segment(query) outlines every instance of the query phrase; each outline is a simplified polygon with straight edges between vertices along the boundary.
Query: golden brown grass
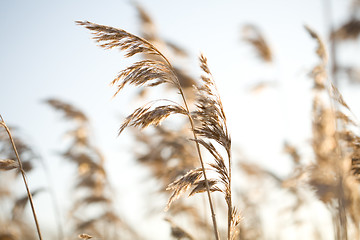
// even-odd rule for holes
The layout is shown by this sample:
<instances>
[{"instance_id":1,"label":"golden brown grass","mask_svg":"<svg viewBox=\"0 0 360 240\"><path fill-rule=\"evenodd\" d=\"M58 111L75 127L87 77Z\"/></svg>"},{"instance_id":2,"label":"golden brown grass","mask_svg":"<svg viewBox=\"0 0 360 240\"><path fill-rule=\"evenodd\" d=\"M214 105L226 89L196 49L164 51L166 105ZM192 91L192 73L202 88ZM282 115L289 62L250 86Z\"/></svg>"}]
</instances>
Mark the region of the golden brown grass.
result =
<instances>
[{"instance_id":1,"label":"golden brown grass","mask_svg":"<svg viewBox=\"0 0 360 240\"><path fill-rule=\"evenodd\" d=\"M16 166L16 169L20 172L27 192L27 197L25 198L25 202L29 201L31 208L33 216L37 231L38 237L41 240L42 240L42 237L39 224L36 213L33 201L32 194L29 188L28 183L26 176L25 169L24 171L23 165L18 152L13 138L9 128L8 127L5 122L1 115L0 116L0 124L2 128L4 128L8 135L11 145L16 157L16 164L14 160L9 160L5 161L4 160L2 165L5 165L5 167L0 169L9 170L14 169L15 164Z\"/></svg>"},{"instance_id":2,"label":"golden brown grass","mask_svg":"<svg viewBox=\"0 0 360 240\"><path fill-rule=\"evenodd\" d=\"M254 48L258 54L258 55L263 61L268 62L272 62L273 60L273 54L271 49L265 38L257 26L250 24L246 24L248 25L243 26L242 32L243 36L243 40L247 42L254 47Z\"/></svg>"},{"instance_id":3,"label":"golden brown grass","mask_svg":"<svg viewBox=\"0 0 360 240\"><path fill-rule=\"evenodd\" d=\"M306 30L317 44L316 52L319 62L312 69L310 75L313 81L312 116L312 134L311 145L314 158L309 162L304 161L301 148L288 142L284 143L284 153L289 155L293 168L288 176L280 176L252 162L240 161L233 167L232 143L223 105L205 56L201 54L199 59L202 76L197 81L176 63L176 58L188 56L185 50L161 38L152 19L140 5L135 4L141 23L141 38L123 30L86 21L76 23L90 30L99 46L105 49L119 48L128 57L137 56L139 60L121 71L111 83L116 88L114 96L119 95L127 85L143 87L137 97L144 101L144 93L153 87L163 86L178 92L179 101L160 99L147 103L136 109L120 124L119 135L131 126L141 130L151 127L150 131L134 132L137 143L146 146L145 150L134 151L136 161L147 167L160 184L160 193L168 196L165 221L169 223L171 236L175 239L261 239L267 239L259 210L267 200L255 201L252 197L253 191L262 191L264 195L284 191L295 200L282 210L295 218L313 202L321 202L331 213L333 224L334 239L360 239L360 233L360 195L359 190L360 168L360 138L358 134L359 123L334 81L337 77L327 74L328 61L334 64L333 71L345 71L334 60L335 56L328 56L325 43L315 31L306 25ZM74 199L70 213L71 225L70 238L89 239L140 239L138 234L140 230L129 225L115 210L114 198L105 167L106 161L89 134L89 119L83 112L70 104L56 99L50 99L46 102L64 115L64 120L72 122L74 127L65 133L72 142L60 155L73 163L77 170L73 185ZM13 198L12 219L2 225L23 225L22 234L0 231L0 239L33 239L30 228L21 220L26 203L30 201L39 239L41 235L31 197L44 189L28 190L25 174L32 167L31 162L23 159L20 152L27 147L12 137L10 130L1 117L0 125L5 129L10 141L1 136L0 140L9 143L1 149L0 169L9 172L18 170L25 184L28 195ZM249 24L244 30L244 40L253 46L260 59L267 63L274 61L273 53L259 28ZM354 16L332 33L331 37L339 42L358 38L360 31L358 19ZM232 170L238 170L242 178L256 186L249 190L239 188ZM201 198L186 199L182 197L199 195L209 202L211 222L201 211ZM168 127L164 121L175 114L184 120L174 128ZM185 227L175 221L178 216L185 218L194 229ZM10 195L10 190L0 186L0 199ZM320 239L319 229L314 226L314 239ZM94 215L89 212L98 206L102 209ZM310 200L303 193L314 193ZM346 71L354 71L352 67L346 66ZM241 215L235 205L240 206ZM204 232L200 234L193 229ZM260 84L255 87L265 87Z\"/></svg>"},{"instance_id":4,"label":"golden brown grass","mask_svg":"<svg viewBox=\"0 0 360 240\"><path fill-rule=\"evenodd\" d=\"M91 138L89 119L83 112L72 105L63 101L55 99L49 99L45 102L63 114L66 120L73 122L75 127L67 132L66 135L71 138L71 142L67 149L60 154L63 158L75 164L77 168L77 178L74 187L73 195L75 196L74 203L70 212L71 219L75 227L72 233L86 232L99 238L116 239L125 234L129 236L133 239L139 238L134 230L124 221L120 217L115 211L113 197L114 197L113 190L108 179L107 173L105 169L105 160L101 152L94 144ZM97 214L92 214L93 208L101 208ZM90 239L89 235L81 234L83 239Z\"/></svg>"},{"instance_id":5,"label":"golden brown grass","mask_svg":"<svg viewBox=\"0 0 360 240\"><path fill-rule=\"evenodd\" d=\"M146 40L133 35L123 30L109 27L88 22L76 22L80 25L83 25L90 30L95 35L94 39L98 42L100 46L106 49L117 47L126 52L125 56L130 57L139 53L148 54L152 54L162 58L163 61L151 59L137 62L121 72L111 83L119 85L115 95L127 84L132 84L138 86L145 85L151 87L166 83L170 84L179 90L184 105L182 106L170 100L161 100L169 104L153 107L154 102L148 104L135 110L132 114L128 116L120 128L119 135L126 127L131 126L145 128L151 125L159 125L164 119L173 114L182 114L188 117L191 127L201 166L201 168L189 171L187 174L169 185L168 190L175 191L169 200L168 207L176 199L189 189L193 188L190 195L200 192L207 192L213 221L215 236L219 239L214 209L211 198L210 192L218 191L223 193L228 207L228 231L227 238L231 240L233 230L239 223L237 211L232 207L231 186L231 141L226 124L226 119L221 101L214 83L205 57L200 55L200 66L204 73L198 87L194 88L198 96L195 104L197 109L191 113L187 101L179 80L174 72L174 69L166 57L154 47L151 43ZM215 162L209 165L212 170L218 174L217 178L207 180L205 165L200 150L200 145L204 147L214 158ZM213 144L212 141L226 150L228 162L226 167L224 159ZM195 120L200 123L199 126L195 126Z\"/></svg>"},{"instance_id":6,"label":"golden brown grass","mask_svg":"<svg viewBox=\"0 0 360 240\"><path fill-rule=\"evenodd\" d=\"M350 125L359 126L347 115L352 113L336 86L329 80L326 74L325 69L327 62L326 51L323 43L319 36L312 30L306 27L311 36L317 40L318 44L318 48L316 52L322 62L312 70L315 84L315 93L313 101L313 114L314 118L313 127L313 148L316 159L316 163L310 173L310 184L315 188L320 199L332 209L333 221L335 228L335 239L349 239L349 226L350 218L353 225L356 238L360 238L359 231L359 221L358 214L354 214L358 209L360 194L352 166L353 162L352 159L356 159L357 149L356 137L348 137L357 135L353 132Z\"/></svg>"}]
</instances>

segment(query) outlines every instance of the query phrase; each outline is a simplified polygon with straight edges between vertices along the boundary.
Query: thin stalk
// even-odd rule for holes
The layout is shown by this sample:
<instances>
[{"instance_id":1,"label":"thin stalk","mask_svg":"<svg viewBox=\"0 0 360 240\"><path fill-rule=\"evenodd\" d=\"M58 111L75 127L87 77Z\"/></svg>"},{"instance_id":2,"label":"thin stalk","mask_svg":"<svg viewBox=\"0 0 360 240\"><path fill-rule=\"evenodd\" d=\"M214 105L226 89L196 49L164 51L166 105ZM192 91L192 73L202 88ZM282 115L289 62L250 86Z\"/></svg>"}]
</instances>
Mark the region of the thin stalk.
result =
<instances>
[{"instance_id":1,"label":"thin stalk","mask_svg":"<svg viewBox=\"0 0 360 240\"><path fill-rule=\"evenodd\" d=\"M227 192L225 198L228 208L228 218L227 235L227 239L230 240L231 238L231 228L233 220L232 204L232 200L231 181L231 153L230 149L226 149L228 160L228 181ZM224 122L226 134L227 136L228 134L226 121L224 121ZM224 118L225 120L225 115L226 114L222 113ZM214 86L217 92L218 92L216 86ZM213 74L209 73L211 76L212 78L212 75ZM220 103L222 102L220 101L219 101Z\"/></svg>"},{"instance_id":2,"label":"thin stalk","mask_svg":"<svg viewBox=\"0 0 360 240\"><path fill-rule=\"evenodd\" d=\"M341 149L339 136L336 131L341 131L343 127L337 120L334 116L334 124L335 128L334 137L336 144L336 148L335 150L337 158L334 164L336 165L337 186L337 203L338 201L337 215L336 219L338 222L336 223L337 227L337 236L339 240L347 240L348 238L347 231L347 227L346 208L344 191L343 186L343 179L344 175L343 170L343 162L345 157L342 149ZM328 88L327 93L328 97L329 95L331 106L332 112L335 114L337 110L336 104L333 98L330 98L331 94Z\"/></svg>"},{"instance_id":3,"label":"thin stalk","mask_svg":"<svg viewBox=\"0 0 360 240\"><path fill-rule=\"evenodd\" d=\"M185 96L182 89L179 83L179 90L185 106L185 108L188 113L187 115L191 125L191 128L195 142L198 155L201 166L203 172L205 183L206 188L209 202L212 218L214 230L214 232L216 240L220 239L218 230L217 226L216 217L214 209L210 192L210 188L209 186L205 168L201 153L199 144L197 140L198 140L197 136L195 132L195 127L194 122L190 114L190 113Z\"/></svg>"},{"instance_id":4,"label":"thin stalk","mask_svg":"<svg viewBox=\"0 0 360 240\"><path fill-rule=\"evenodd\" d=\"M228 156L229 176L228 182L229 186L228 185L229 195L229 199L227 200L228 204L228 228L227 239L230 240L231 238L231 225L233 220L232 217L232 201L231 184L231 152L229 151L227 152Z\"/></svg>"},{"instance_id":5,"label":"thin stalk","mask_svg":"<svg viewBox=\"0 0 360 240\"><path fill-rule=\"evenodd\" d=\"M338 216L336 217L337 223L335 223L337 227L337 239L346 240L348 239L347 230L347 224L345 199L343 186L343 176L344 178L343 169L343 161L345 157L342 148L341 150L339 135L334 131L334 137L336 144L336 150L335 148L337 158L335 163L336 167L337 185L337 192L336 190L337 196L336 195L338 204L337 213ZM329 96L330 100L332 112L335 114L337 110L336 104L333 98L330 98L331 94L328 88L327 90L327 95ZM334 125L336 131L341 131L343 127L337 120L334 116Z\"/></svg>"},{"instance_id":6,"label":"thin stalk","mask_svg":"<svg viewBox=\"0 0 360 240\"><path fill-rule=\"evenodd\" d=\"M342 160L344 159L344 155L341 149L339 140L338 135L334 132L335 136L334 137L337 143L336 147L336 151L339 158L340 162L336 161L337 168L336 175L337 173L338 181L337 197L338 205L337 218L334 218L339 221L336 223L336 238L341 239L348 240L347 232L347 228L346 209L344 196L343 183ZM331 66L330 73L331 78L334 85L336 88L339 85L337 75L338 64L337 61L337 42L336 37L331 37L334 29L333 24L333 17L332 4L331 0L323 0L324 10L324 19L328 29L330 37L330 65ZM334 113L337 109L333 99L330 96L330 101L332 109ZM335 118L335 129L339 131L341 127ZM328 95L331 96L329 90L328 91Z\"/></svg>"},{"instance_id":7,"label":"thin stalk","mask_svg":"<svg viewBox=\"0 0 360 240\"><path fill-rule=\"evenodd\" d=\"M192 117L191 116L190 112L185 95L183 91L179 81L175 74L174 70L173 72L176 79L177 83L180 94L184 103L186 112L191 125L191 128L195 142L196 147L199 159L204 177L205 182L206 190L208 197L211 212L213 225L214 229L214 232L216 240L219 240L220 238L217 226L216 216L213 205L210 188L207 177L203 159L201 154L199 142L198 144L198 138L195 132L195 125ZM173 67L167 59L161 52L157 51L171 68L173 71Z\"/></svg>"},{"instance_id":8,"label":"thin stalk","mask_svg":"<svg viewBox=\"0 0 360 240\"><path fill-rule=\"evenodd\" d=\"M25 172L23 168L22 164L13 139L11 133L9 129L5 123L1 115L0 116L0 125L4 127L8 135L10 140L17 159L19 165L19 169L21 173L25 187L27 191L27 195L30 203L36 227L39 239L40 240L42 240L41 232L40 229L36 214L32 198L32 195L29 189L28 184L26 178Z\"/></svg>"}]
</instances>

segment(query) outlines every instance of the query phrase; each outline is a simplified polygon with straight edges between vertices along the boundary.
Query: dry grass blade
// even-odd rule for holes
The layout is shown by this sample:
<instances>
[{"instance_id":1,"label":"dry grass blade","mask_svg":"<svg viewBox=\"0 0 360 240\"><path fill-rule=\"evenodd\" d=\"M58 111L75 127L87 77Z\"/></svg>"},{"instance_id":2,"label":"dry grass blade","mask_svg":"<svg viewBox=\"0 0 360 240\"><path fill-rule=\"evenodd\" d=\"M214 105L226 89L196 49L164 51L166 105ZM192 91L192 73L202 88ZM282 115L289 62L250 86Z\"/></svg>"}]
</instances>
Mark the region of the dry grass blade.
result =
<instances>
[{"instance_id":1,"label":"dry grass blade","mask_svg":"<svg viewBox=\"0 0 360 240\"><path fill-rule=\"evenodd\" d=\"M67 119L73 119L86 122L87 121L88 121L87 117L79 110L77 109L73 106L69 104L63 102L56 99L49 99L44 101L54 108L62 111Z\"/></svg>"},{"instance_id":2,"label":"dry grass blade","mask_svg":"<svg viewBox=\"0 0 360 240\"><path fill-rule=\"evenodd\" d=\"M224 112L222 103L211 74L207 64L207 60L202 54L200 57L201 67L207 75L202 77L203 86L197 87L198 96L197 101L197 110L193 112L193 116L201 123L200 127L196 128L196 133L201 136L210 139L215 140L219 144L223 146L229 155L231 150L231 139L228 132L226 124L226 117Z\"/></svg>"},{"instance_id":3,"label":"dry grass blade","mask_svg":"<svg viewBox=\"0 0 360 240\"><path fill-rule=\"evenodd\" d=\"M102 203L108 203L112 201L106 197L102 196L89 196L81 200L81 204L85 204Z\"/></svg>"},{"instance_id":4,"label":"dry grass blade","mask_svg":"<svg viewBox=\"0 0 360 240\"><path fill-rule=\"evenodd\" d=\"M357 181L359 181L360 183L360 158L358 155L357 157L353 156L352 159L351 164L351 168L352 174L356 177Z\"/></svg>"},{"instance_id":5,"label":"dry grass blade","mask_svg":"<svg viewBox=\"0 0 360 240\"><path fill-rule=\"evenodd\" d=\"M223 160L219 160L215 159L215 163L211 163L209 164L212 168L213 171L214 169L217 174L218 172L218 179L219 177L221 181L217 181L217 182L221 182L225 188L225 190L220 191L223 192L225 194L226 198L228 198L230 193L228 188L230 180L229 176L228 171Z\"/></svg>"},{"instance_id":6,"label":"dry grass blade","mask_svg":"<svg viewBox=\"0 0 360 240\"><path fill-rule=\"evenodd\" d=\"M197 193L202 193L207 191L206 181L204 180L199 180L201 181L197 181L195 185L196 185L194 189L190 192L189 196L191 196ZM209 179L208 182L209 188L210 186L210 191L213 192L217 191L222 192L222 190L217 186L215 185L219 182L215 179Z\"/></svg>"},{"instance_id":7,"label":"dry grass blade","mask_svg":"<svg viewBox=\"0 0 360 240\"><path fill-rule=\"evenodd\" d=\"M266 62L272 62L273 58L271 49L260 31L256 26L252 25L247 25L243 27L243 40L249 43L255 48L258 53L259 56Z\"/></svg>"},{"instance_id":8,"label":"dry grass blade","mask_svg":"<svg viewBox=\"0 0 360 240\"><path fill-rule=\"evenodd\" d=\"M332 83L331 84L331 95L332 99L333 99L340 104L346 108L351 111L349 107L344 100L341 93L339 91L336 86Z\"/></svg>"},{"instance_id":9,"label":"dry grass blade","mask_svg":"<svg viewBox=\"0 0 360 240\"><path fill-rule=\"evenodd\" d=\"M337 39L342 40L346 40L350 39L351 40L355 40L360 34L360 20L353 18L355 19L351 19L332 33L331 37Z\"/></svg>"},{"instance_id":10,"label":"dry grass blade","mask_svg":"<svg viewBox=\"0 0 360 240\"><path fill-rule=\"evenodd\" d=\"M179 240L184 239L193 240L194 238L182 228L180 227L171 220L168 218L164 219L171 224L171 236Z\"/></svg>"},{"instance_id":11,"label":"dry grass blade","mask_svg":"<svg viewBox=\"0 0 360 240\"><path fill-rule=\"evenodd\" d=\"M216 149L214 145L210 142L207 142L202 139L196 139L198 140L193 139L192 140L197 142L205 148L214 158L217 161L224 163L224 161L221 155ZM224 166L223 164L222 166Z\"/></svg>"},{"instance_id":12,"label":"dry grass blade","mask_svg":"<svg viewBox=\"0 0 360 240\"><path fill-rule=\"evenodd\" d=\"M321 91L321 90L325 89L325 82L327 78L327 75L325 69L327 62L328 59L327 54L324 43L317 33L309 27L308 26L304 26L307 31L310 35L313 38L317 41L318 45L316 51L317 54L321 61L318 65L314 67L310 75L314 78L314 89Z\"/></svg>"},{"instance_id":13,"label":"dry grass blade","mask_svg":"<svg viewBox=\"0 0 360 240\"><path fill-rule=\"evenodd\" d=\"M139 127L142 129L152 125L156 126L160 124L161 122L172 114L182 114L187 115L187 111L183 108L181 106L171 105L165 105L163 106L158 106L151 110L151 107L142 107L135 110L132 114L128 116L122 125L119 130L119 134L121 134L124 129L129 126Z\"/></svg>"},{"instance_id":14,"label":"dry grass blade","mask_svg":"<svg viewBox=\"0 0 360 240\"><path fill-rule=\"evenodd\" d=\"M187 55L188 57L188 53L181 47L172 42L168 41L166 41L166 43L167 47L171 48L174 53L180 56L186 57Z\"/></svg>"},{"instance_id":15,"label":"dry grass blade","mask_svg":"<svg viewBox=\"0 0 360 240\"><path fill-rule=\"evenodd\" d=\"M154 25L154 24L150 16L140 4L136 3L134 3L135 6L139 15L139 17L143 25ZM145 36L143 37L147 39Z\"/></svg>"},{"instance_id":16,"label":"dry grass blade","mask_svg":"<svg viewBox=\"0 0 360 240\"><path fill-rule=\"evenodd\" d=\"M312 38L316 39L316 40L318 43L318 47L316 51L317 55L322 59L323 64L326 64L328 59L326 50L325 45L324 43L316 32L308 26L304 25L305 28L308 32Z\"/></svg>"},{"instance_id":17,"label":"dry grass blade","mask_svg":"<svg viewBox=\"0 0 360 240\"><path fill-rule=\"evenodd\" d=\"M284 144L284 152L290 155L292 159L295 164L299 164L300 162L300 156L297 149L292 145L286 142Z\"/></svg>"},{"instance_id":18,"label":"dry grass blade","mask_svg":"<svg viewBox=\"0 0 360 240\"><path fill-rule=\"evenodd\" d=\"M171 203L177 199L185 192L193 186L195 186L199 181L203 175L202 169L198 168L200 169L197 169L191 170L179 179L170 184L169 185L166 190L174 190L174 191L170 198L169 198L166 210L170 208Z\"/></svg>"},{"instance_id":19,"label":"dry grass blade","mask_svg":"<svg viewBox=\"0 0 360 240\"><path fill-rule=\"evenodd\" d=\"M342 121L344 124L349 125L356 126L357 124L350 118L351 117L341 111L336 111L336 117L337 119Z\"/></svg>"},{"instance_id":20,"label":"dry grass blade","mask_svg":"<svg viewBox=\"0 0 360 240\"><path fill-rule=\"evenodd\" d=\"M93 237L87 234L83 233L84 234L80 234L78 237L81 239L85 239L86 240L94 238Z\"/></svg>"},{"instance_id":21,"label":"dry grass blade","mask_svg":"<svg viewBox=\"0 0 360 240\"><path fill-rule=\"evenodd\" d=\"M118 48L122 50L127 52L126 57L130 57L140 53L143 54L152 54L157 55L164 58L164 56L150 43L144 39L129 33L124 30L102 25L97 24L86 21L76 21L77 24L85 27L91 31L94 36L93 39L98 42L100 47L107 49Z\"/></svg>"},{"instance_id":22,"label":"dry grass blade","mask_svg":"<svg viewBox=\"0 0 360 240\"><path fill-rule=\"evenodd\" d=\"M142 37L146 39L151 42L156 41L157 41L157 34L156 30L155 25L152 20L150 16L140 4L136 3L133 5L135 5L138 15L141 21L141 28L142 34L141 32Z\"/></svg>"},{"instance_id":23,"label":"dry grass blade","mask_svg":"<svg viewBox=\"0 0 360 240\"><path fill-rule=\"evenodd\" d=\"M9 159L0 159L0 170L10 170L19 168L19 164L15 160Z\"/></svg>"},{"instance_id":24,"label":"dry grass blade","mask_svg":"<svg viewBox=\"0 0 360 240\"><path fill-rule=\"evenodd\" d=\"M237 227L240 223L242 221L242 217L238 210L234 207L233 206L232 212L232 216L233 222L232 220L231 230L233 234L231 239L233 240L238 239L238 238L240 234L237 229Z\"/></svg>"},{"instance_id":25,"label":"dry grass blade","mask_svg":"<svg viewBox=\"0 0 360 240\"><path fill-rule=\"evenodd\" d=\"M198 85L197 84L196 80L192 77L188 75L187 75L186 71L183 70L179 68L175 67L174 66L174 71L176 75L179 80L181 87L182 88L188 91L192 90L191 91L192 94L193 85L194 86Z\"/></svg>"},{"instance_id":26,"label":"dry grass blade","mask_svg":"<svg viewBox=\"0 0 360 240\"><path fill-rule=\"evenodd\" d=\"M167 83L171 83L177 85L175 77L171 68L166 64L162 62L154 60L144 60L134 64L126 69L120 72L120 73L112 82L112 86L121 80L123 80L118 85L118 89L114 95L114 96L118 94L126 84L136 85L137 86L141 86L146 84L151 87L156 86L160 84Z\"/></svg>"},{"instance_id":27,"label":"dry grass blade","mask_svg":"<svg viewBox=\"0 0 360 240\"><path fill-rule=\"evenodd\" d=\"M106 174L104 169L101 163L97 163L95 160L96 155L89 153L76 153L73 149L62 154L63 157L74 163L78 165L78 168L80 175L84 175L81 177L85 177L85 174L89 172L100 174L105 177Z\"/></svg>"}]
</instances>

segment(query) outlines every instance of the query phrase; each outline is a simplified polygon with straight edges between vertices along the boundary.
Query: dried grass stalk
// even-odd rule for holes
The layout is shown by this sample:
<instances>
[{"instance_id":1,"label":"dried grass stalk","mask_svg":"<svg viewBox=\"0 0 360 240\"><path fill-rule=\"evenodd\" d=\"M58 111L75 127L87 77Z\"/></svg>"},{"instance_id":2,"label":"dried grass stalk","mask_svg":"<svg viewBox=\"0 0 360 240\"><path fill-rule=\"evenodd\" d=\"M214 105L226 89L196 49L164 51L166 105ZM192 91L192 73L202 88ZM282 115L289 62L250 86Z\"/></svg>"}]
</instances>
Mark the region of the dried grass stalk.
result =
<instances>
[{"instance_id":1,"label":"dried grass stalk","mask_svg":"<svg viewBox=\"0 0 360 240\"><path fill-rule=\"evenodd\" d=\"M180 114L187 115L186 111L183 107L175 105L167 105L163 106L159 106L151 110L151 107L142 107L137 109L132 113L134 114L129 115L121 126L119 132L119 136L125 128L129 126L139 127L139 128L143 129L151 125L156 126L158 125L164 120L168 117L173 114Z\"/></svg>"},{"instance_id":2,"label":"dried grass stalk","mask_svg":"<svg viewBox=\"0 0 360 240\"><path fill-rule=\"evenodd\" d=\"M335 239L348 239L349 229L348 221L353 220L355 229L359 237L359 226L360 218L354 212L359 212L360 194L356 180L355 172L351 166L355 163L354 169L357 169L356 162L358 154L357 140L359 139L351 128L358 125L344 111L352 114L351 110L344 100L339 90L332 83L326 84L327 78L325 71L327 60L324 44L316 33L307 27L307 29L312 37L316 39L318 43L318 48L317 53L321 60L321 62L316 68L317 75L314 74L315 86L321 84L322 88L316 88L313 103L313 147L316 159L316 164L312 169L310 177L310 184L315 188L320 199L336 210L332 212L335 229ZM326 104L324 96L327 96L331 104ZM328 85L327 89L324 87Z\"/></svg>"},{"instance_id":3,"label":"dried grass stalk","mask_svg":"<svg viewBox=\"0 0 360 240\"><path fill-rule=\"evenodd\" d=\"M217 173L217 178L208 180L215 185L211 189L214 191L219 191L223 193L228 207L228 225L227 238L232 240L233 236L232 231L238 223L233 221L240 217L233 215L234 211L232 204L231 179L231 139L228 131L225 114L221 100L212 75L208 66L206 56L205 58L202 54L199 59L200 61L200 66L204 73L201 77L201 86L196 87L197 97L196 103L197 109L192 114L199 124L195 129L195 131L200 138L193 140L200 144L214 157L215 163L210 164L211 169ZM223 157L213 144L211 141L215 142L224 149L226 153L226 157ZM225 158L227 158L227 163L225 163ZM219 187L215 184L220 183Z\"/></svg>"},{"instance_id":4,"label":"dried grass stalk","mask_svg":"<svg viewBox=\"0 0 360 240\"><path fill-rule=\"evenodd\" d=\"M39 224L38 222L36 213L35 208L33 202L32 195L28 186L28 184L23 166L21 161L16 147L12 136L10 131L6 124L1 115L0 116L0 126L2 126L6 131L8 135L13 148L14 152L16 156L18 166L19 170L21 173L23 180L27 193L27 197L29 200L33 215L34 220L36 227L39 240L42 240L42 237Z\"/></svg>"},{"instance_id":5,"label":"dried grass stalk","mask_svg":"<svg viewBox=\"0 0 360 240\"><path fill-rule=\"evenodd\" d=\"M157 124L168 116L173 113L182 113L187 115L190 123L193 134L195 140L198 138L193 118L190 112L187 101L179 80L176 75L174 69L166 57L148 41L144 39L131 34L123 30L96 24L86 21L82 22L78 21L77 24L84 26L91 31L94 36L95 41L99 42L99 46L108 49L116 47L126 52L126 57L130 57L140 53L145 54L151 54L156 56L163 60L146 60L135 64L129 68L124 70L112 83L116 83L122 78L123 82L119 84L118 90L121 90L125 83L140 85L156 86L156 85L169 82L174 85L179 92L184 103L184 107L177 107L180 105L164 106L152 111L148 108L139 108L126 119L120 130L121 131L135 120L134 126L146 127L152 124ZM206 187L214 228L215 239L219 239L219 234L217 228L215 213L211 199L209 182L206 175L206 171L200 150L199 142L195 141Z\"/></svg>"}]
</instances>

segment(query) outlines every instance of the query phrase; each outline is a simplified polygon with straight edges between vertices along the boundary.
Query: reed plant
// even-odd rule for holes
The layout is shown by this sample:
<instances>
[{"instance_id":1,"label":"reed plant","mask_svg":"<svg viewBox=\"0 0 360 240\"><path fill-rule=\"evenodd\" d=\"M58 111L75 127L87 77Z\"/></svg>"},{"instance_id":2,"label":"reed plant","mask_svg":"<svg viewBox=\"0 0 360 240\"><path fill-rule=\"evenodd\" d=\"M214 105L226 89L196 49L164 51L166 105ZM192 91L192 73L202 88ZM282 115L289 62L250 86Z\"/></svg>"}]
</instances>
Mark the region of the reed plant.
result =
<instances>
[{"instance_id":1,"label":"reed plant","mask_svg":"<svg viewBox=\"0 0 360 240\"><path fill-rule=\"evenodd\" d=\"M332 221L333 239L360 239L360 192L359 188L360 174L360 142L359 121L341 93L341 77L343 73L352 85L360 80L357 66L342 65L337 56L336 48L343 43L358 40L360 33L360 27L357 10L353 11L347 20L337 28L331 28L329 39L331 44L329 52L325 42L315 30L306 25L305 30L317 45L315 52L318 61L312 68L308 76L313 81L311 101L311 158L306 160L301 148L289 141L284 141L284 154L288 155L291 167L289 174L285 176L269 170L245 157L241 158L232 151L232 140L223 104L206 57L201 53L199 60L202 75L196 78L186 70L179 59L190 58L185 50L172 42L162 38L150 16L141 5L132 2L141 23L140 37L121 29L85 21L75 22L90 31L96 43L103 49L118 49L123 52L126 58L137 58L131 65L123 68L111 83L115 90L114 97L120 94L127 85L140 87L136 95L136 100L145 102L145 96L153 91L158 95L164 93L164 97L148 102L137 108L123 120L118 132L121 136L129 127L135 137L135 144L146 147L133 150L134 160L148 169L159 184L160 194L169 197L162 207L166 211L164 219L170 226L171 237L175 239L225 239L250 240L269 239L261 210L271 205L269 197L280 193L293 201L271 217L276 221L286 215L291 216L290 224L297 229L302 215L315 204L321 204L328 211ZM63 114L63 120L71 123L72 128L64 132L70 143L59 155L70 162L76 167L76 176L73 180L69 226L65 235L59 235L59 239L121 239L142 239L144 234L141 229L128 223L123 215L116 210L116 197L107 172L107 162L92 136L89 117L81 110L65 101L49 98L46 103ZM9 128L1 116L0 117L0 143L0 170L13 174L10 180L23 179L27 194L23 197L13 194L12 184L0 184L0 199L11 203L7 216L0 216L0 239L35 239L31 226L25 221L24 212L26 204L30 203L38 238L42 237L32 197L45 189L40 188L30 191L26 174L32 167L33 154L28 146L13 134L15 130ZM262 64L275 65L275 52L258 26L248 23L242 28L243 44L252 45ZM311 227L313 239L321 239L323 227L307 222ZM282 83L259 82L249 93L269 87L277 87ZM189 225L179 224L176 220L183 217ZM279 237L286 227L273 230ZM354 9L360 9L359 1L354 1ZM4 174L0 178L9 181ZM241 186L241 180L248 186ZM151 208L153 202L145 206ZM177 123L174 114L179 117Z\"/></svg>"},{"instance_id":2,"label":"reed plant","mask_svg":"<svg viewBox=\"0 0 360 240\"><path fill-rule=\"evenodd\" d=\"M15 204L14 209L15 211L20 204L21 201L23 208L26 203L29 202L31 207L32 212L34 221L36 227L37 233L39 240L42 240L42 236L38 220L33 201L33 196L36 192L31 193L29 186L24 167L25 166L21 160L19 153L16 146L15 141L8 126L6 124L2 116L0 114L0 125L6 132L8 136L8 141L10 142L13 153L8 156L14 156L9 159L0 159L0 169L8 171L13 169L17 170L20 174L24 183L27 194L25 198L20 198ZM20 143L20 149L22 153L30 150L26 145ZM31 163L27 161L27 166L28 166L27 170L31 169ZM13 211L13 218L16 217L15 212ZM10 148L4 148L6 152Z\"/></svg>"},{"instance_id":3,"label":"reed plant","mask_svg":"<svg viewBox=\"0 0 360 240\"><path fill-rule=\"evenodd\" d=\"M171 115L176 114L184 115L188 118L198 155L201 168L191 170L182 177L170 184L167 189L174 191L168 202L168 207L187 190L192 189L190 195L202 192L207 192L212 218L215 238L219 240L219 234L211 192L218 191L223 193L228 207L227 239L231 239L234 227L239 224L237 211L232 205L231 182L231 142L226 123L226 119L221 100L219 96L205 57L200 55L200 66L204 73L201 78L201 86L195 87L197 98L195 111L190 111L185 94L170 62L161 52L145 39L138 37L123 30L96 24L86 21L82 22L78 21L77 24L84 26L94 34L94 40L102 47L106 49L119 48L126 52L126 57L130 57L140 53L147 54L153 54L164 61L150 59L137 62L124 70L112 81L113 85L117 84L116 96L128 83L139 87L145 85L151 87L167 83L177 88L183 101L183 105L167 99L160 99L138 108L130 115L126 119L120 127L119 134L128 126L138 127L142 129L152 125L157 126L165 119ZM215 161L206 168L201 151L200 146L204 147L212 156ZM221 155L212 142L216 143L226 151L226 158ZM209 170L216 172L218 177L209 179L207 175ZM161 102L167 103L159 106L153 106ZM195 118L199 125L195 126ZM227 157L228 163L224 162Z\"/></svg>"},{"instance_id":4,"label":"reed plant","mask_svg":"<svg viewBox=\"0 0 360 240\"><path fill-rule=\"evenodd\" d=\"M66 132L65 136L70 137L70 143L67 149L62 152L61 156L65 159L75 164L77 169L77 178L73 188L73 194L75 198L69 213L73 227L72 236L84 232L83 238L86 239L84 236L95 236L99 238L112 239L118 239L125 236L128 238L138 239L139 237L134 229L118 215L114 205L114 193L105 168L105 159L91 137L90 124L88 117L80 110L74 106L61 100L55 99L48 99L45 102L57 111L61 112L66 120L72 122L75 127Z\"/></svg>"}]
</instances>

